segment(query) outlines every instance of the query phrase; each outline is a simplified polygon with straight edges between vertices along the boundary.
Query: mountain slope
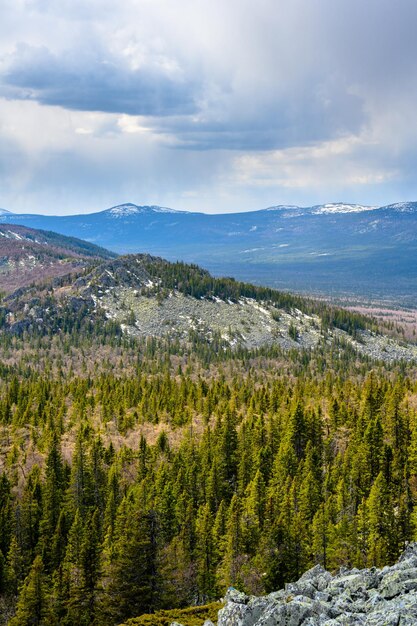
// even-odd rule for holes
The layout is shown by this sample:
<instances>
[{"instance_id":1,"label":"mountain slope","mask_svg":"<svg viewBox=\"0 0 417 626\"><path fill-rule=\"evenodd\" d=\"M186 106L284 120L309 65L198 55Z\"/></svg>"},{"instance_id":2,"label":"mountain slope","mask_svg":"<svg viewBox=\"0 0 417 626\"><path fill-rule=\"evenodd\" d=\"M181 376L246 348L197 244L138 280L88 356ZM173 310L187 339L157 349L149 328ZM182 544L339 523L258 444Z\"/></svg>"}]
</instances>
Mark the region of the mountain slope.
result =
<instances>
[{"instance_id":1,"label":"mountain slope","mask_svg":"<svg viewBox=\"0 0 417 626\"><path fill-rule=\"evenodd\" d=\"M100 263L91 269L84 270L76 280L63 278L53 289L47 286L44 290L34 287L4 299L1 314L3 332L21 335L25 332L41 335L75 331L108 335L112 333L138 339L156 338L179 342L185 345L206 345L215 350L255 349L267 346L287 350L309 350L321 347L325 350L331 350L332 346L352 350L375 359L387 361L402 359L410 361L417 359L417 347L410 344L401 344L385 335L376 333L377 326L371 318L332 307L322 303L270 289L238 282L230 278L215 278L197 266L170 262L147 255L130 255Z\"/></svg>"},{"instance_id":2,"label":"mountain slope","mask_svg":"<svg viewBox=\"0 0 417 626\"><path fill-rule=\"evenodd\" d=\"M231 274L242 280L269 285L276 288L345 296L352 294L416 304L417 276L413 268L417 265L417 203L400 203L383 207L373 207L339 203L307 207L278 206L253 212L213 215L176 211L161 207L126 204L90 215L52 216L3 214L3 221L54 230L68 235L81 237L121 253L146 252L173 260L179 259L203 265L218 275Z\"/></svg>"},{"instance_id":3,"label":"mountain slope","mask_svg":"<svg viewBox=\"0 0 417 626\"><path fill-rule=\"evenodd\" d=\"M111 259L115 254L88 242L54 233L10 224L0 224L0 291L9 292L35 282L43 281L53 277L63 276L74 271L79 271L99 259Z\"/></svg>"}]
</instances>

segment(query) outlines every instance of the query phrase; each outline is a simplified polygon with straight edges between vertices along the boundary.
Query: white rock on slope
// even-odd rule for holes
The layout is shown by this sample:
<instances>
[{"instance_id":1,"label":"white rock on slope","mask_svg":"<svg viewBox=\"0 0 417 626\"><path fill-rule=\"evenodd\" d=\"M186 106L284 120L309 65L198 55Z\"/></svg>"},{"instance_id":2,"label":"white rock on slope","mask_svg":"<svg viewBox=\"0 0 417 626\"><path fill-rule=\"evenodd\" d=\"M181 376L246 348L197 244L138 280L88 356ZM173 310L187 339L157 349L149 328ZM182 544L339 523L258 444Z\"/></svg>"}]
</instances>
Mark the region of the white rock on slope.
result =
<instances>
[{"instance_id":1,"label":"white rock on slope","mask_svg":"<svg viewBox=\"0 0 417 626\"><path fill-rule=\"evenodd\" d=\"M262 597L248 596L232 588L227 593L225 598L226 604L219 612L218 626L417 626L417 542L408 546L406 550L395 565L381 569L372 568L363 570L342 568L339 573L333 576L319 565L304 574L297 582L286 585L285 589Z\"/></svg>"}]
</instances>

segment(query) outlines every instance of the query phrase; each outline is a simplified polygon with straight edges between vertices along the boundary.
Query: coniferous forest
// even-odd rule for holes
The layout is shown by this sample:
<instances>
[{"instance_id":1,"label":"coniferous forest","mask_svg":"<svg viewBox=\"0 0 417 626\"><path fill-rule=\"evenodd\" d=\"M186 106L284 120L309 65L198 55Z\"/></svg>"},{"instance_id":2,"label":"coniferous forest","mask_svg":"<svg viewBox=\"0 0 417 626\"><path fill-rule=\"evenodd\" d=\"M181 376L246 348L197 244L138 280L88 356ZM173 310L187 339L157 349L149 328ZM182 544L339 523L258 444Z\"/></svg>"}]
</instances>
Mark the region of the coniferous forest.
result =
<instances>
[{"instance_id":1,"label":"coniferous forest","mask_svg":"<svg viewBox=\"0 0 417 626\"><path fill-rule=\"evenodd\" d=\"M0 612L2 624L85 625L121 624L130 618L160 610L206 604L219 599L229 585L257 594L277 589L317 562L332 570L342 566L384 565L395 560L407 541L416 536L417 460L417 386L413 367L400 364L386 366L337 348L283 353L271 346L256 350L220 351L194 339L189 345L151 339L137 340L78 332L45 336L2 337L0 404Z\"/></svg>"}]
</instances>

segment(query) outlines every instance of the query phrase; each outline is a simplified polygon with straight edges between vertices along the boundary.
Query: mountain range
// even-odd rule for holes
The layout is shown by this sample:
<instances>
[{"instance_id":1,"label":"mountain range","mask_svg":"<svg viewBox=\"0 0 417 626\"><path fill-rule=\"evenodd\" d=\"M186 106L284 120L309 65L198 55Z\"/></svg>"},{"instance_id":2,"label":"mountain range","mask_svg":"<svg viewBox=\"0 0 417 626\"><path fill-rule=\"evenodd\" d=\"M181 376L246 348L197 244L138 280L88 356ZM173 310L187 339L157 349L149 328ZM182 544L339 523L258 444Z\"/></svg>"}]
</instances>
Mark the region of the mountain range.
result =
<instances>
[{"instance_id":1,"label":"mountain range","mask_svg":"<svg viewBox=\"0 0 417 626\"><path fill-rule=\"evenodd\" d=\"M404 304L416 304L417 276L415 269L417 262L417 202L403 202L379 207L339 203L304 207L280 205L261 210L240 213L214 214L180 211L158 206L143 206L127 203L97 213L60 216L29 214L16 214L2 210L0 216L1 222L19 224L39 229L52 230L73 237L78 237L121 254L143 252L162 256L170 260L180 260L197 263L206 267L216 275L232 275L239 279L282 289L337 296L365 296L369 299L383 299Z\"/></svg>"}]
</instances>

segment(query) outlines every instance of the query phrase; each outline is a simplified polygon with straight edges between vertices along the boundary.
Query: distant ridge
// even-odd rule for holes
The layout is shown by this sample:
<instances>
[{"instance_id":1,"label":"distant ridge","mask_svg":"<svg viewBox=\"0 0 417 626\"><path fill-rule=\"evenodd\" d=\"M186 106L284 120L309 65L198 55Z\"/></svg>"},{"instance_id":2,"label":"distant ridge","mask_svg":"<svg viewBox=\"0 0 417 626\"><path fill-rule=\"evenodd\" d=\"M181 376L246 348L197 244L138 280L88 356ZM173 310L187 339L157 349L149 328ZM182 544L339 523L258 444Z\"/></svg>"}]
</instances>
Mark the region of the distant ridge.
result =
<instances>
[{"instance_id":1,"label":"distant ridge","mask_svg":"<svg viewBox=\"0 0 417 626\"><path fill-rule=\"evenodd\" d=\"M340 202L301 207L292 205L277 205L256 211L216 214L183 211L155 205L142 205L126 202L98 212L66 216L2 213L1 221L56 232L85 240L118 253L144 253L200 264L218 275L230 275L242 280L288 290L346 298L361 297L368 299L389 300L390 304L417 305L417 220L417 202L400 202L380 207Z\"/></svg>"},{"instance_id":2,"label":"distant ridge","mask_svg":"<svg viewBox=\"0 0 417 626\"><path fill-rule=\"evenodd\" d=\"M210 216L251 214L265 212L295 210L310 214L334 214L357 213L387 209L398 212L412 212L417 211L417 201L406 201L385 205L367 205L341 202L329 203L308 206L294 205L274 205L266 208L247 211L243 212L237 211L229 213L205 213L201 211L192 211L175 209L156 205L140 205L130 202L119 204L106 209L90 213L65 215L25 214L20 214L4 209L0 208L0 215L7 215L22 218L28 217L47 218L62 218L84 217L86 218L97 215L128 216L154 213L192 215L205 215Z\"/></svg>"}]
</instances>

